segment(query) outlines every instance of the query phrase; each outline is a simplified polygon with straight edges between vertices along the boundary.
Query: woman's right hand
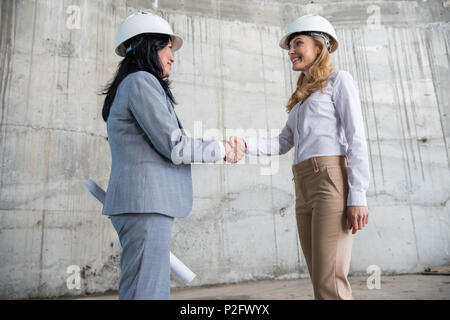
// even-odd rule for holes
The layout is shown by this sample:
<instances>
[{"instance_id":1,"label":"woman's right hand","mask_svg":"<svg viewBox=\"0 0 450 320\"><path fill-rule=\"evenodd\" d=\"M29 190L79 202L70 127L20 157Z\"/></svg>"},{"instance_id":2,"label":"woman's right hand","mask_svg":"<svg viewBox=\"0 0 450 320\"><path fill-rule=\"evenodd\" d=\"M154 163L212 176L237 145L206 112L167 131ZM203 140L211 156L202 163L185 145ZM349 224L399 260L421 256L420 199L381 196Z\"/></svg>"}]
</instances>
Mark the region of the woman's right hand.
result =
<instances>
[{"instance_id":1,"label":"woman's right hand","mask_svg":"<svg viewBox=\"0 0 450 320\"><path fill-rule=\"evenodd\" d=\"M242 159L245 154L246 150L246 145L243 139L234 136L232 137L231 137L229 141L222 141L223 144L226 152L226 155L224 159L225 160L229 162L236 163Z\"/></svg>"},{"instance_id":2,"label":"woman's right hand","mask_svg":"<svg viewBox=\"0 0 450 320\"><path fill-rule=\"evenodd\" d=\"M236 162L240 161L244 156L246 152L247 148L245 141L243 139L236 136L232 136L231 138L230 136L229 142L235 153L237 158Z\"/></svg>"},{"instance_id":3,"label":"woman's right hand","mask_svg":"<svg viewBox=\"0 0 450 320\"><path fill-rule=\"evenodd\" d=\"M222 143L225 149L225 154L224 161L235 163L236 162L236 156L232 146L231 145L228 141L223 140Z\"/></svg>"}]
</instances>

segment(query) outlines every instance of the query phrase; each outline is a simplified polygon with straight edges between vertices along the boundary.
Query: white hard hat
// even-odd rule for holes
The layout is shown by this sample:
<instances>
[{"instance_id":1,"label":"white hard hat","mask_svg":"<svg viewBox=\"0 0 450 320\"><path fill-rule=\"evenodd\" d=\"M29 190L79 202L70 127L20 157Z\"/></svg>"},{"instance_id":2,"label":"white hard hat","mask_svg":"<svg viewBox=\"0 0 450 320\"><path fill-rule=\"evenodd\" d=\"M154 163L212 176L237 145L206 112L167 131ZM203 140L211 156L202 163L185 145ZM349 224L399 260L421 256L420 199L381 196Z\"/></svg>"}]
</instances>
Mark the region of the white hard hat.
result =
<instances>
[{"instance_id":1,"label":"white hard hat","mask_svg":"<svg viewBox=\"0 0 450 320\"><path fill-rule=\"evenodd\" d=\"M282 38L279 44L281 48L289 50L288 44L286 42L290 35L300 32L314 32L314 34L321 33L325 33L330 39L329 43L330 47L330 53L334 52L338 48L338 43L335 30L329 21L321 16L317 15L309 14L310 15L305 15L297 19L290 25L288 29L288 33Z\"/></svg>"},{"instance_id":2,"label":"white hard hat","mask_svg":"<svg viewBox=\"0 0 450 320\"><path fill-rule=\"evenodd\" d=\"M175 51L179 49L182 45L183 41L181 37L173 33L172 29L168 22L161 17L155 14L147 12L136 12L127 17L120 25L116 37L116 46L115 53L123 57L126 55L126 49L124 45L125 41L137 35L144 33L154 33L170 35L172 40L172 50Z\"/></svg>"}]
</instances>

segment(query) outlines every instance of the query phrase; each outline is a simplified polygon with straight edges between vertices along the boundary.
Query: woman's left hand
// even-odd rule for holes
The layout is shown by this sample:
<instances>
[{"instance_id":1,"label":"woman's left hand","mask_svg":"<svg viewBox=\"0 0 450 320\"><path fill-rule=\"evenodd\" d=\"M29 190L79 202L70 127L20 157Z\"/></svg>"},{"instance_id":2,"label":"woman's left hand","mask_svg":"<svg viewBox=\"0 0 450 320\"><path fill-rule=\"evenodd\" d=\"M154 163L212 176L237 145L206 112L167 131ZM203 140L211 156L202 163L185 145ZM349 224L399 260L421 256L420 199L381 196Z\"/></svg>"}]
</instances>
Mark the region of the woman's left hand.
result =
<instances>
[{"instance_id":1,"label":"woman's left hand","mask_svg":"<svg viewBox=\"0 0 450 320\"><path fill-rule=\"evenodd\" d=\"M354 234L359 230L360 230L368 223L368 219L369 215L368 210L366 206L347 206L347 221L349 229L353 228L352 233L353 234Z\"/></svg>"}]
</instances>

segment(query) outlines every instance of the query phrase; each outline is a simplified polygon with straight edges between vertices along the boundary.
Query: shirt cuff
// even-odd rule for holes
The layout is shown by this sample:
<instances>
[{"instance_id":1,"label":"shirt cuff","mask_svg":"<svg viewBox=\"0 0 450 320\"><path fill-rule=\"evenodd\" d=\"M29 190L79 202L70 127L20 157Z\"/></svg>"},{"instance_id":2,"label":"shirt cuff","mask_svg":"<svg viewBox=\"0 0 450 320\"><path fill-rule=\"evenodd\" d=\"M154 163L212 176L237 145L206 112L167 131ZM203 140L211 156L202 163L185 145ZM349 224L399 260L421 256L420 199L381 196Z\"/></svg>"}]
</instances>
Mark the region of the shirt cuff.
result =
<instances>
[{"instance_id":1,"label":"shirt cuff","mask_svg":"<svg viewBox=\"0 0 450 320\"><path fill-rule=\"evenodd\" d=\"M347 206L367 206L366 193L365 191L354 190L350 190L348 195L347 202Z\"/></svg>"},{"instance_id":2,"label":"shirt cuff","mask_svg":"<svg viewBox=\"0 0 450 320\"><path fill-rule=\"evenodd\" d=\"M220 153L222 161L225 158L226 152L225 148L222 142L223 141L218 141L220 149Z\"/></svg>"},{"instance_id":3,"label":"shirt cuff","mask_svg":"<svg viewBox=\"0 0 450 320\"><path fill-rule=\"evenodd\" d=\"M242 138L246 144L246 155L257 155L258 153L258 142L256 138L250 137L244 137Z\"/></svg>"}]
</instances>

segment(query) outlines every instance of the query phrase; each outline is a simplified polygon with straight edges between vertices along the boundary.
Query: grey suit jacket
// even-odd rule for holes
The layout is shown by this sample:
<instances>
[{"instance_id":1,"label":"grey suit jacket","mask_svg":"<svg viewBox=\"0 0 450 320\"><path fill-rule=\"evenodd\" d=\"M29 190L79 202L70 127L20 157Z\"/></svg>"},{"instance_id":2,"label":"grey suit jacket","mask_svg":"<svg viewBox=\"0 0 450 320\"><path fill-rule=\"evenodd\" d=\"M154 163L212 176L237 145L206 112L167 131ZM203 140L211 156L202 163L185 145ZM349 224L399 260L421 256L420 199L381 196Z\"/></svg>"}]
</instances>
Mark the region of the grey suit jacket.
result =
<instances>
[{"instance_id":1,"label":"grey suit jacket","mask_svg":"<svg viewBox=\"0 0 450 320\"><path fill-rule=\"evenodd\" d=\"M108 141L110 146L112 161L111 172L102 213L106 215L115 215L123 213L147 213L154 212L163 214L173 217L185 217L191 212L193 199L191 171L190 162L215 162L223 158L220 142L212 140L194 139L185 134L172 105L164 90L157 79L150 73L143 71L138 71L127 76L119 85L107 122Z\"/></svg>"}]
</instances>

